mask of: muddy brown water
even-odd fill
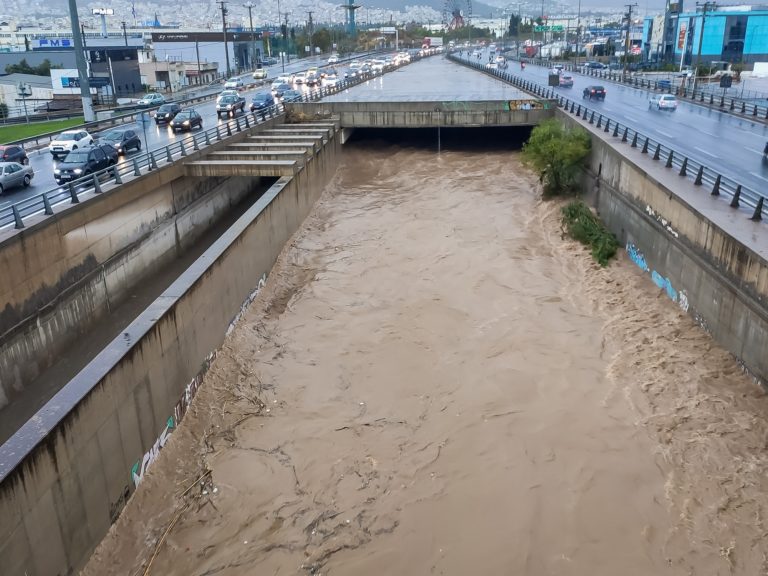
[[[766,450],[768,402],[763,393],[708,336],[624,257],[607,269],[597,267],[583,248],[562,237],[555,204],[536,201],[536,182],[512,152],[435,152],[388,145],[359,144],[345,150],[344,164],[307,221],[284,252],[267,285],[216,358],[190,414],[154,463],[131,501],[84,571],[85,575],[132,574],[237,575],[242,574],[365,574],[688,575],[765,574],[768,569]]]

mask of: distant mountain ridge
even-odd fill
[[[370,8],[374,8],[397,11],[405,11],[406,7],[425,6],[432,8],[437,11],[442,13],[446,4],[444,0],[370,0],[367,4]],[[502,9],[479,2],[475,2],[470,0],[472,16],[482,18],[496,17],[500,16]],[[467,0],[448,0],[448,6],[457,6],[466,14],[468,4]]]

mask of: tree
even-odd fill
[[[17,73],[30,74],[42,76],[50,76],[51,69],[61,68],[61,66],[56,65],[52,65],[49,59],[45,59],[40,65],[34,67],[29,65],[29,63],[23,57],[18,64],[10,64],[6,66],[5,70],[7,74]]]
[[[9,114],[9,110],[8,105],[4,102],[0,102],[0,119],[2,119],[7,118]]]
[[[582,163],[589,153],[591,141],[588,134],[580,128],[568,129],[556,119],[548,119],[534,128],[529,139],[524,146],[522,154],[523,161],[539,173],[540,179],[543,185],[543,196],[547,197],[578,192],[578,177]]]

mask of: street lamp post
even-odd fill
[[[254,59],[255,51],[254,30],[253,26],[252,13],[253,3],[249,1],[244,6],[248,9],[250,29],[251,43],[250,57],[250,61],[251,67],[255,69]]]
[[[580,20],[581,0],[578,1],[577,15],[576,38],[576,48],[575,61],[575,65],[578,69],[579,58],[579,54],[580,54],[579,50],[580,30]]]

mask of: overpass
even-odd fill
[[[344,128],[476,126],[484,119],[504,126],[530,127],[542,118],[557,115],[590,131],[595,150],[584,178],[594,201],[655,281],[685,309],[702,313],[711,330],[730,331],[732,348],[750,356],[750,366],[766,370],[743,344],[750,335],[753,348],[765,350],[764,314],[757,296],[766,290],[765,246],[756,246],[749,236],[764,238],[758,220],[734,221],[732,209],[715,196],[702,199],[678,159],[659,144],[658,161],[652,146],[592,107],[569,103],[553,91],[518,78],[499,78],[467,71],[472,79],[473,101],[455,79],[463,70],[444,60],[424,61],[344,92],[330,102],[291,104],[288,118],[308,121],[294,126],[282,114],[257,125],[240,120],[167,157],[151,159],[145,170],[115,187],[77,196],[78,202],[46,219],[44,212],[14,236],[14,257],[19,275],[24,272],[20,259],[36,254],[25,263],[35,268],[25,285],[56,279],[57,295],[83,279],[118,289],[125,280],[138,282],[148,254],[136,248],[166,255],[184,247],[184,232],[212,219],[219,205],[247,198],[251,201],[232,225],[0,448],[0,561],[10,574],[49,574],[79,568],[119,513],[163,445],[183,417],[227,331],[257,294],[285,243],[301,222],[335,169]],[[719,310],[705,308],[707,290],[723,290],[735,315],[733,325],[717,322]],[[405,74],[428,75],[427,68],[435,70],[430,92],[417,97],[415,85]],[[386,103],[390,80],[403,99],[401,117]],[[731,228],[740,223],[751,227],[727,235],[728,221],[718,206],[731,216]],[[738,322],[750,326],[749,335],[734,328]],[[719,273],[714,263],[722,263],[728,274]],[[93,267],[67,276],[83,264]],[[71,310],[89,299],[74,300]]]

